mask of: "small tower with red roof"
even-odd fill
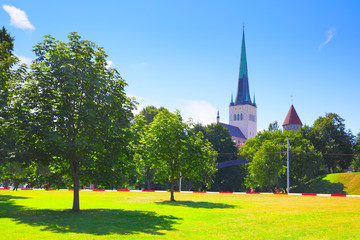
[[[293,105],[291,105],[291,106],[284,121],[282,125],[284,131],[287,130],[292,130],[295,132],[303,125]]]

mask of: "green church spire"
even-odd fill
[[[244,29],[243,27],[242,43],[241,52],[240,63],[239,72],[238,85],[238,89],[237,94],[235,100],[235,105],[246,104],[254,105],[251,100],[249,89],[248,75],[247,64],[246,53],[245,40],[245,36]]]
[[[233,106],[234,105],[233,96],[233,92],[231,95],[231,99],[230,106]]]
[[[240,65],[239,74],[239,78],[243,78],[244,77],[248,78],[247,65],[246,54],[245,41],[244,28],[243,30],[242,43],[241,54]]]

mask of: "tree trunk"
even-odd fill
[[[170,198],[171,201],[175,201],[174,196],[174,182],[175,181],[171,182],[171,200]]]
[[[73,191],[74,195],[73,202],[73,206],[72,210],[75,212],[76,212],[80,211],[79,200],[79,190],[80,186],[79,181],[79,166],[77,161],[75,160],[70,160],[71,169],[72,173],[73,184],[74,186]]]

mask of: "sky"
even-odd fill
[[[216,121],[216,115],[218,110],[222,122],[228,123],[231,94],[236,94],[239,70],[242,33],[244,26],[250,91],[251,96],[256,95],[258,130],[267,129],[269,124],[277,121],[281,126],[292,103],[303,124],[311,126],[317,118],[331,112],[339,115],[344,119],[345,127],[355,134],[360,133],[360,64],[360,1],[309,0],[293,1],[281,0],[277,1],[225,0],[221,1],[205,0],[192,1],[188,0],[150,0],[114,1],[69,0],[57,1],[35,0],[0,0],[0,24],[6,28],[15,39],[14,53],[25,63],[30,63],[36,57],[32,51],[33,46],[43,41],[45,34],[66,42],[70,32],[76,32],[85,40],[89,40],[104,48],[108,56],[108,64],[117,69],[128,85],[126,89],[127,96],[135,97],[139,104],[136,113],[146,106],[153,105],[166,107],[171,111],[180,110],[183,117],[205,125]]]

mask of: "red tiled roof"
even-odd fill
[[[303,125],[293,105],[292,104],[283,123],[282,126],[287,125],[294,124],[298,124],[302,126]]]

